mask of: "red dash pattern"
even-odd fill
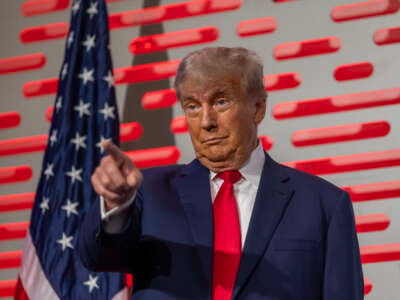
[[[368,1],[360,2],[335,7],[331,12],[331,18],[336,22],[350,21],[362,18],[372,17],[394,13],[398,11],[400,7],[400,3],[396,0],[372,0]]]
[[[341,42],[339,38],[335,36],[330,36],[332,37],[328,37],[311,40],[294,42],[277,45],[273,51],[274,58],[278,60],[298,58],[308,56],[318,55],[331,53],[339,50],[341,46]]]

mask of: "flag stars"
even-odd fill
[[[109,117],[115,120],[115,116],[114,112],[115,108],[114,106],[108,106],[108,105],[107,101],[104,106],[104,108],[99,110],[99,113],[103,114],[106,121]]]
[[[40,209],[42,210],[42,214],[43,216],[46,212],[46,211],[50,209],[49,206],[49,200],[51,200],[47,197],[43,197],[41,202],[40,205]]]
[[[82,182],[81,174],[83,170],[84,169],[75,169],[75,166],[72,166],[70,171],[65,174],[71,178],[73,184],[76,180]]]
[[[80,204],[77,202],[71,202],[70,199],[67,199],[67,204],[61,207],[61,209],[65,210],[67,214],[68,219],[72,213],[73,214],[79,215],[78,211],[77,210],[77,206]]]
[[[84,103],[83,100],[80,100],[79,105],[75,106],[74,105],[74,110],[79,112],[79,117],[81,118],[85,115],[91,116],[90,115],[90,110],[89,112],[90,103]]]
[[[87,35],[86,38],[87,39],[83,42],[82,43],[83,46],[86,47],[86,52],[88,52],[93,48],[95,47],[95,40],[96,36],[94,34],[93,36]]]
[[[57,130],[53,130],[49,139],[50,141],[50,146],[53,146],[55,142],[56,144],[57,140]]]
[[[87,136],[79,136],[81,135],[77,132],[74,139],[71,139],[71,143],[75,144],[75,149],[76,151],[80,149],[78,148],[86,148],[85,139],[86,141]]]
[[[47,181],[51,176],[54,176],[53,169],[53,164],[51,164],[47,163],[47,166],[44,172],[44,174],[46,178]]]
[[[98,279],[98,276],[93,276],[89,274],[89,279],[82,284],[86,285],[88,288],[90,294],[95,288],[98,289],[99,289],[99,287],[97,283]]]
[[[108,87],[111,88],[113,85],[114,87],[114,78],[110,69],[107,74],[107,76],[103,77],[103,80],[107,82],[108,83]]]
[[[89,8],[89,9],[86,10],[86,13],[88,13],[90,17],[91,18],[98,13],[98,11],[97,7],[98,3],[96,2],[92,2]]]
[[[63,80],[68,73],[68,63],[65,63],[63,66],[61,74],[61,79]]]
[[[74,248],[71,242],[73,242],[72,241],[74,237],[72,236],[68,236],[64,233],[62,233],[62,238],[56,241],[57,243],[61,244],[62,248],[62,251],[65,251],[66,248],[70,248],[72,249]]]
[[[94,69],[92,69],[88,70],[88,69],[84,67],[82,73],[78,74],[78,78],[81,78],[83,80],[83,84],[86,85],[87,82],[90,81],[94,81],[93,75],[94,71]]]
[[[76,14],[80,7],[80,1],[76,1],[73,5],[71,9],[74,16]]]
[[[68,36],[67,43],[67,48],[69,48],[73,42],[74,40],[74,31],[71,31]]]
[[[97,147],[99,148],[101,153],[105,152],[104,151],[103,142],[112,140],[108,138],[106,138],[103,136],[101,136],[100,141],[96,144],[96,148]]]
[[[57,113],[62,107],[62,98],[63,97],[59,96],[56,101],[55,105],[56,111]]]

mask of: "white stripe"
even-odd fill
[[[116,294],[114,296],[112,299],[113,300],[128,300],[130,295],[128,292],[128,288],[126,287],[125,287]]]
[[[22,265],[20,273],[20,278],[23,286],[30,300],[59,299],[58,295],[55,292],[44,274],[31,239],[29,229],[28,231],[23,252],[22,261]]]
[[[45,300],[49,299],[54,300],[59,299],[58,295],[55,292],[44,274],[31,239],[29,230],[28,230],[23,253],[22,260],[22,264],[19,277],[20,277],[23,287],[30,300]],[[115,294],[112,300],[125,300],[129,299],[129,295],[127,286]]]

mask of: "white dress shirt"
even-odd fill
[[[241,173],[242,177],[239,181],[234,184],[234,193],[236,198],[239,216],[241,231],[241,236],[242,248],[244,245],[253,209],[258,188],[265,160],[265,155],[260,142],[247,161],[238,171]],[[102,218],[105,231],[109,233],[116,233],[121,231],[128,218],[128,208],[134,200],[135,194],[131,199],[122,205],[105,212],[104,205],[104,201],[101,196],[101,218]],[[224,181],[217,176],[217,173],[210,171],[210,187],[212,202],[214,200],[223,182]]]

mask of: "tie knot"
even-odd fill
[[[217,176],[222,179],[226,182],[233,184],[237,182],[242,176],[239,171],[233,170],[235,171],[225,171],[220,173],[219,172]]]

